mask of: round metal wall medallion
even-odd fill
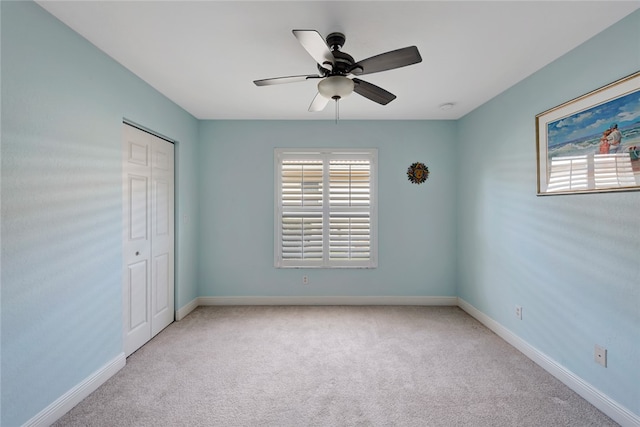
[[[429,175],[429,171],[427,166],[420,162],[415,162],[409,166],[407,172],[408,180],[415,184],[420,184],[426,181]]]

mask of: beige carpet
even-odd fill
[[[613,426],[617,424],[457,307],[290,307],[200,307],[180,322],[174,323],[129,358],[126,367],[57,422],[56,426],[446,426]]]

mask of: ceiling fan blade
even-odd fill
[[[316,30],[292,30],[294,35],[305,49],[313,58],[316,62],[324,68],[331,70],[335,63],[335,59],[330,49],[321,35]]]
[[[317,94],[310,105],[308,111],[311,112],[318,112],[323,110],[326,106],[329,101],[329,99],[323,96],[319,93],[317,93]]]
[[[291,83],[296,82],[305,81],[309,79],[322,78],[321,76],[317,75],[299,75],[297,76],[290,76],[257,80],[254,81],[254,84],[258,86],[264,86],[280,84]]]
[[[353,77],[354,87],[354,92],[355,92],[373,101],[382,105],[386,105],[397,97],[395,95],[377,86],[362,80]]]
[[[351,67],[350,71],[352,74],[359,75],[370,74],[402,67],[418,63],[422,61],[420,54],[416,46],[412,46],[403,48],[377,55],[358,62]]]

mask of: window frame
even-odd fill
[[[376,148],[338,149],[331,148],[274,148],[274,267],[279,268],[353,268],[368,269],[377,268],[377,165],[378,153]],[[329,162],[335,160],[368,160],[370,165],[369,172],[369,258],[364,260],[338,259],[329,259],[329,252],[330,239],[329,238],[330,224],[328,219],[331,212],[339,212],[340,208],[336,206],[332,207],[329,202]],[[282,222],[284,207],[282,200],[282,165],[285,160],[322,160],[323,167],[322,180],[322,206],[307,209],[297,208],[305,212],[321,212],[323,220],[322,233],[322,260],[296,259],[284,259],[282,250],[283,246],[282,233],[283,229]]]

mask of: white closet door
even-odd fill
[[[124,123],[123,128],[123,326],[124,350],[127,357],[174,320],[174,218],[173,214],[174,196],[174,145]]]

